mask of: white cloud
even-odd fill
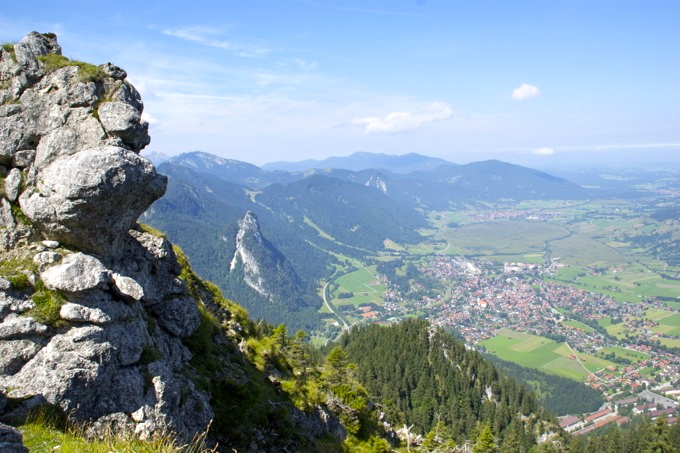
[[[195,27],[188,27],[173,29],[166,29],[162,31],[163,34],[182,39],[225,50],[239,56],[248,57],[260,56],[269,53],[271,49],[253,44],[249,44],[214,38],[222,32],[214,28],[197,26]]]
[[[524,83],[521,86],[513,90],[512,95],[513,100],[521,101],[530,99],[538,97],[540,94],[540,90],[538,87]]]
[[[454,112],[452,107],[448,104],[435,102],[430,105],[424,112],[419,114],[408,112],[394,112],[390,113],[384,117],[370,117],[356,118],[351,122],[355,125],[365,126],[365,134],[393,134],[407,132],[411,132],[423,126],[433,122],[445,120],[453,116]]]
[[[555,151],[553,148],[547,147],[541,147],[543,148],[539,148],[532,151],[532,154],[536,155],[547,156],[554,155]]]

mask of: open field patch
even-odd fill
[[[645,316],[649,319],[653,321],[657,322],[674,314],[673,312],[665,310],[651,308],[645,311]]]
[[[564,324],[578,329],[588,333],[592,333],[594,330],[589,326],[579,321],[575,320],[569,320],[564,322]]]
[[[567,231],[561,226],[545,223],[517,221],[500,221],[496,222],[467,224],[458,228],[448,229],[444,233],[453,248],[466,255],[471,255],[513,257],[518,260],[525,255],[542,255],[544,242],[567,235]]]
[[[597,352],[603,354],[613,354],[621,358],[629,360],[634,363],[643,360],[649,359],[650,357],[648,354],[638,351],[616,346],[612,346],[610,347],[602,348]]]
[[[497,336],[480,343],[490,352],[504,360],[508,360],[523,366],[541,370],[548,373],[555,374],[577,380],[582,381],[591,373],[614,364],[611,362],[586,354],[577,353],[583,363],[583,367],[579,362],[571,349],[564,343],[559,343],[543,337],[524,333],[516,332],[506,328],[497,331]]]

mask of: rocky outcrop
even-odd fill
[[[271,294],[266,287],[266,280],[261,270],[259,261],[255,254],[257,253],[255,247],[262,249],[264,242],[259,227],[256,215],[249,210],[246,214],[238,223],[239,228],[236,237],[236,249],[230,265],[230,271],[234,271],[240,263],[243,267],[244,279],[245,283],[266,298],[270,298]]]
[[[3,48],[0,52],[0,164],[2,173],[6,174],[4,192],[9,203],[17,203],[34,228],[46,239],[56,240],[89,252],[107,254],[115,252],[120,237],[131,228],[141,213],[165,191],[166,177],[156,174],[153,164],[136,154],[150,141],[147,123],[141,119],[143,104],[138,92],[125,80],[126,72],[109,63],[98,67],[79,62],[70,62],[64,57],[54,35],[32,32],[11,49]],[[6,249],[17,243],[21,235],[13,237],[3,232],[2,244]]]
[[[235,239],[235,252],[230,262],[229,271],[258,293],[263,299],[273,303],[279,303],[288,298],[298,299],[301,291],[301,280],[290,264],[286,260],[283,254],[263,236],[260,230],[258,219],[255,213],[248,211],[238,223],[238,229]]]
[[[13,403],[8,411],[2,391],[0,421],[12,421],[40,402],[52,403],[77,420],[89,422],[94,435],[98,429],[135,432],[143,438],[171,430],[185,440],[205,431],[213,415],[208,395],[197,388],[189,377],[191,353],[183,341],[200,325],[198,306],[179,277],[181,270],[171,244],[166,239],[143,230],[136,223],[138,216],[165,191],[166,178],[157,174],[153,165],[137,153],[149,143],[148,126],[141,118],[143,104],[137,91],[126,79],[126,72],[109,63],[98,67],[65,59],[54,35],[33,32],[12,47],[5,45],[0,52],[0,283],[0,388]],[[17,441],[16,432],[0,427],[0,450],[4,450]]]

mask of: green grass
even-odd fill
[[[31,298],[35,304],[34,308],[27,312],[27,315],[39,322],[54,327],[60,327],[66,325],[67,322],[61,319],[60,314],[60,309],[62,305],[66,303],[65,297],[55,290],[51,290],[45,287],[43,283],[39,281],[36,285],[35,292]]]
[[[605,354],[613,353],[617,356],[632,361],[630,362],[634,363],[651,358],[648,354],[638,351],[616,346],[612,346],[610,347],[602,348],[597,352]]]
[[[3,50],[9,53],[14,63],[16,63],[17,62],[15,49],[14,47],[15,43],[9,42],[5,42],[1,45]]]
[[[187,445],[179,444],[172,435],[159,436],[154,439],[143,441],[131,435],[122,435],[106,434],[90,440],[85,437],[85,427],[69,425],[64,428],[44,417],[38,417],[19,427],[22,433],[25,446],[33,453],[52,453],[56,451],[63,453],[109,453],[113,452],[122,453],[194,453],[215,451],[206,447],[204,436],[199,437],[193,442]]]
[[[608,334],[618,339],[624,338],[626,334],[630,332],[630,328],[626,327],[624,323],[620,323],[616,324],[612,324],[606,327],[606,330]]]
[[[375,276],[375,267],[370,267],[367,269],[362,267],[354,271],[341,276],[333,282],[335,288],[332,292],[331,297],[334,305],[343,304],[352,304],[356,306],[365,303],[373,303],[382,304],[382,295],[386,289],[384,284],[378,282]],[[337,295],[344,292],[354,293],[352,298],[338,299]]]
[[[515,261],[526,255],[541,256],[543,252],[543,246],[545,241],[564,236],[568,233],[562,226],[544,223],[517,221],[498,221],[500,222],[467,224],[458,228],[446,230],[444,234],[449,241],[452,248],[466,255],[479,255],[487,257],[500,257],[499,261],[514,257]]]
[[[563,343],[559,343],[543,337],[513,331],[504,327],[498,331],[496,336],[481,343],[488,351],[504,360],[510,361],[526,367],[537,369],[549,373],[559,375],[576,380],[583,381],[591,373],[615,364],[608,361],[586,354],[578,353],[578,357],[582,360],[583,366],[576,360],[569,357],[574,353]]]
[[[603,317],[605,318],[602,318],[597,321],[598,325],[605,328],[611,325],[612,323],[612,319],[608,317]]]
[[[595,331],[589,326],[579,321],[575,320],[569,320],[564,322],[565,325],[568,325],[576,328],[588,333],[591,333]]]
[[[331,241],[335,241],[335,239],[330,235],[324,231],[310,219],[306,216],[304,218],[304,223],[315,229],[320,237],[331,240]]]
[[[102,81],[107,75],[97,66],[87,63],[75,60],[70,60],[63,56],[50,53],[36,58],[43,63],[45,67],[45,70],[48,74],[64,67],[73,66],[78,67],[78,74],[80,82],[95,82]]]

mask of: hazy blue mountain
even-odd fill
[[[244,162],[236,160],[222,158],[208,153],[198,151],[194,151],[178,155],[169,159],[170,162],[186,167],[198,172],[216,176],[226,181],[233,182],[250,188],[257,189],[265,187],[276,182],[283,183],[290,182],[303,176],[293,175],[289,172],[275,171],[266,171],[254,165]]]
[[[380,169],[393,173],[404,174],[416,171],[426,171],[434,169],[441,165],[454,165],[442,159],[430,157],[414,153],[399,155],[390,155],[379,153],[357,152],[349,156],[341,157],[332,157],[322,160],[308,160],[297,162],[277,162],[265,164],[262,168],[269,171],[278,170],[293,172],[298,172],[313,169],[324,169],[331,168],[357,171],[369,169]]]
[[[539,199],[576,199],[590,196],[592,192],[579,185],[544,172],[517,165],[495,160],[489,160],[461,165],[442,166],[430,172],[420,172],[410,175],[415,178],[432,180],[448,184],[457,189],[459,193],[454,197],[459,201],[466,198],[472,200],[489,200],[512,199],[516,200]]]

